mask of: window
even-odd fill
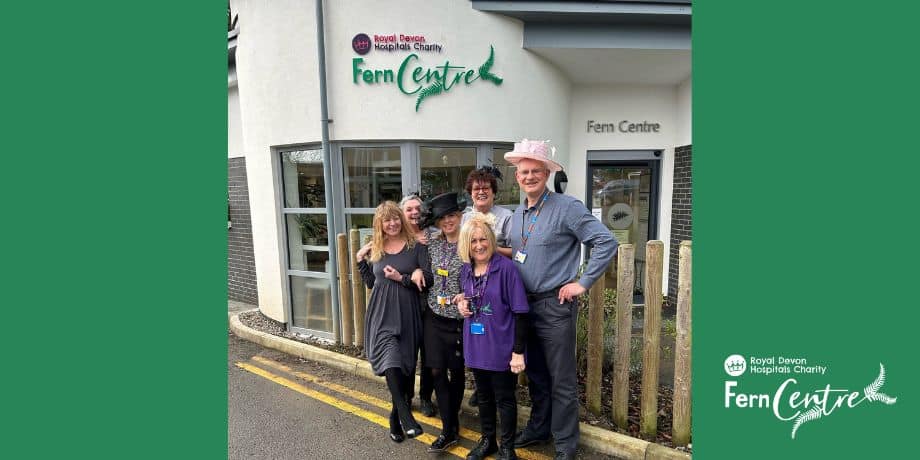
[[[441,147],[421,146],[419,150],[419,158],[421,177],[421,196],[426,199],[430,199],[440,194],[453,191],[460,192],[460,195],[469,198],[465,191],[466,176],[476,167],[476,157],[477,151],[476,147]]]
[[[333,334],[333,322],[329,247],[330,235],[327,221],[328,213],[322,150],[313,150],[282,151],[282,177],[284,200],[283,211],[287,237],[288,263],[287,272],[290,284],[292,307],[292,326],[329,334]]]
[[[499,189],[494,203],[513,209],[521,203],[521,192],[515,176],[516,167],[507,162],[504,158],[505,153],[513,150],[513,145],[492,147],[492,165],[499,169],[502,175],[502,180],[497,181]]]

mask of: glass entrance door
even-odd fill
[[[610,161],[590,163],[588,167],[590,206],[592,212],[614,235],[620,244],[629,243],[635,245],[635,282],[634,305],[644,304],[645,249],[646,243],[657,236],[658,188],[658,161],[648,161],[610,162]],[[615,256],[605,274],[605,287],[615,289],[616,285],[617,258]]]

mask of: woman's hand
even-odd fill
[[[472,312],[469,309],[469,301],[464,298],[462,294],[458,294],[458,295],[454,297],[454,302],[458,307],[459,312],[464,318],[468,318],[472,316]]]
[[[411,280],[417,287],[420,292],[423,290],[426,285],[423,272],[420,268],[416,268],[413,272],[411,276]]]
[[[383,269],[384,274],[386,278],[396,282],[402,283],[402,275],[398,270],[389,265],[386,265]]]
[[[427,246],[428,242],[428,239],[425,231],[423,230],[422,230],[417,233],[416,233],[415,237],[418,243],[422,244]]]
[[[367,243],[359,249],[359,250],[356,254],[356,262],[360,263],[360,262],[364,260],[371,249],[371,243]]]
[[[525,370],[525,365],[524,358],[523,354],[512,353],[510,364],[511,371],[516,374],[518,374]]]

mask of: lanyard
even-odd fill
[[[483,275],[479,279],[478,283],[475,274],[475,266],[471,266],[471,279],[469,292],[472,294],[470,298],[474,317],[478,317],[481,305],[477,305],[477,303],[481,303],[487,286],[491,263],[491,259],[486,267]],[[477,293],[477,285],[479,289]]]
[[[547,189],[543,195],[539,206],[530,220],[531,221],[526,233],[526,236],[523,232],[523,222],[522,225],[522,243],[521,252],[525,249],[528,241],[530,237],[538,218],[548,198],[549,190]],[[522,217],[523,219],[523,212]]]
[[[451,255],[456,255],[457,252],[456,247],[456,243],[448,243],[445,237],[444,248],[445,252],[439,265],[440,268],[444,270],[448,270],[448,265],[451,259]],[[447,276],[438,275],[441,276],[441,290],[442,294],[446,294],[447,290]],[[453,251],[450,250],[453,245]]]

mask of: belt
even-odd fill
[[[558,297],[558,293],[562,286],[557,287],[547,291],[537,292],[527,292],[527,298],[528,302],[533,302],[545,299],[550,298]]]

